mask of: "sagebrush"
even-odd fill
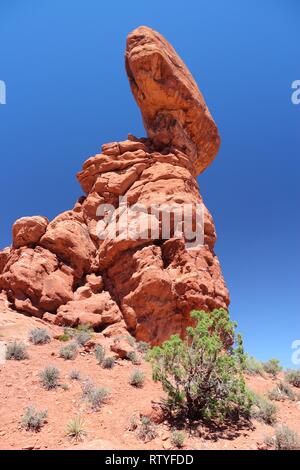
[[[24,343],[16,341],[12,341],[14,342],[9,343],[6,348],[6,359],[9,360],[16,360],[18,361],[22,360],[30,358],[29,357],[26,346]]]
[[[252,396],[253,404],[251,408],[251,417],[270,425],[274,424],[277,420],[277,407],[273,403],[261,396],[257,395],[252,392]]]
[[[92,408],[94,411],[98,411],[101,407],[106,401],[110,393],[111,392],[107,389],[103,387],[95,387],[91,379],[87,378],[82,384],[82,397],[90,403]]]
[[[142,388],[144,384],[145,378],[145,373],[142,371],[138,369],[134,370],[136,371],[133,371],[130,377],[129,382],[132,386],[139,388]]]
[[[268,396],[270,400],[280,401],[285,400],[290,400],[292,401],[297,399],[296,395],[288,384],[281,381],[280,381],[275,388],[274,388],[268,392]]]
[[[105,358],[106,353],[105,348],[105,347],[99,344],[98,343],[95,347],[94,352],[96,359],[99,364],[102,364]]]
[[[50,390],[55,388],[58,387],[59,383],[60,375],[59,371],[56,367],[52,366],[47,366],[40,374],[41,383],[46,390]]]
[[[300,370],[288,370],[285,375],[285,381],[294,386],[295,387],[299,387],[300,389]]]
[[[35,408],[35,406],[31,405],[26,408],[21,420],[21,424],[26,430],[39,431],[46,421],[47,416],[48,414],[47,410],[40,411]]]
[[[76,342],[72,342],[68,344],[60,349],[59,353],[60,357],[66,360],[71,360],[75,359],[78,353],[78,347]]]
[[[76,342],[81,346],[83,346],[92,338],[92,334],[91,331],[87,330],[79,330],[75,337]]]
[[[140,423],[137,425],[136,432],[138,439],[148,442],[154,439],[157,435],[157,431],[156,427],[149,417],[144,416],[140,416]]]
[[[104,359],[102,362],[102,367],[105,369],[111,369],[115,366],[115,362],[116,362],[114,357],[110,356],[105,358]]]
[[[29,341],[36,345],[39,344],[45,344],[51,341],[51,338],[49,333],[47,329],[45,328],[34,328],[29,331]]]
[[[81,379],[81,375],[79,370],[75,369],[73,369],[70,371],[69,378],[72,380],[79,380]]]
[[[276,430],[274,442],[276,450],[300,450],[300,439],[298,434],[284,425],[280,425]]]
[[[141,361],[136,352],[137,351],[131,351],[127,353],[126,358],[131,361],[134,365],[138,365],[141,364]]]
[[[171,433],[171,435],[170,440],[173,445],[178,448],[182,448],[184,446],[185,436],[184,432],[176,430]]]

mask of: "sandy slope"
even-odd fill
[[[66,449],[70,448],[105,449],[171,449],[169,424],[165,423],[157,425],[158,436],[147,444],[139,440],[134,432],[128,429],[132,415],[139,412],[151,413],[151,401],[158,401],[162,394],[161,386],[152,382],[150,365],[142,361],[141,366],[135,366],[129,361],[119,359],[112,370],[105,370],[97,364],[94,354],[83,349],[74,361],[66,361],[59,357],[59,350],[63,344],[54,338],[48,345],[36,346],[28,343],[29,360],[19,361],[8,361],[4,364],[0,364],[0,449]],[[198,425],[191,434],[186,430],[185,449],[254,449],[261,448],[266,435],[274,435],[274,428],[253,420],[250,426],[210,429]],[[0,342],[6,342],[14,338],[27,340],[28,330],[34,326],[41,326],[42,321],[5,311],[0,314]],[[92,411],[89,405],[83,400],[80,382],[71,381],[68,376],[70,371],[75,368],[79,370],[83,378],[89,377],[97,386],[104,386],[110,390],[108,402],[97,412]],[[26,431],[19,424],[24,408],[30,404],[34,404],[40,409],[48,409],[48,420],[44,427],[37,433]],[[300,434],[300,403],[287,401],[278,403],[278,420],[296,431]],[[55,365],[60,371],[61,383],[70,385],[66,391],[61,387],[48,392],[40,385],[39,372],[48,364]],[[70,441],[65,432],[67,422],[79,413],[84,417],[87,434],[83,442],[76,444]],[[276,385],[273,379],[258,376],[247,378],[248,386],[259,394],[264,394]],[[145,386],[141,389],[137,389],[128,384],[128,378],[135,368],[141,368],[146,374]],[[98,333],[93,339],[105,345],[108,351],[111,340]],[[58,334],[59,329],[51,327],[52,335]]]

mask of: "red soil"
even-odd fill
[[[135,432],[129,430],[131,416],[137,413],[151,411],[151,403],[159,400],[163,394],[161,387],[152,381],[150,365],[143,361],[139,366],[133,365],[130,361],[118,359],[114,369],[104,369],[98,365],[93,353],[85,352],[83,348],[75,360],[67,361],[59,357],[59,349],[65,344],[55,339],[45,345],[33,345],[27,342],[28,330],[35,326],[41,327],[43,321],[12,313],[0,314],[0,341],[8,342],[13,339],[21,339],[28,344],[29,359],[22,361],[11,360],[0,366],[0,449],[151,449],[173,449],[170,439],[170,427],[167,422],[157,425],[158,436],[153,440],[146,443],[138,439]],[[256,449],[262,447],[265,436],[273,436],[275,431],[273,427],[254,420],[249,427],[232,427],[214,430],[199,426],[191,433],[186,431],[185,449]],[[82,378],[89,378],[98,386],[104,386],[110,390],[109,400],[98,411],[92,411],[90,405],[82,399],[81,382],[69,380],[69,373],[74,368],[79,370]],[[20,422],[24,410],[29,404],[33,404],[39,409],[48,409],[47,423],[36,433],[23,429]],[[283,423],[300,434],[300,402],[275,402],[278,407],[278,422]],[[65,390],[61,387],[48,391],[43,388],[40,382],[39,373],[45,366],[52,364],[60,370],[61,384],[69,384],[69,389]],[[69,420],[79,414],[83,417],[87,434],[82,442],[75,444],[66,435],[66,426]],[[251,389],[262,395],[274,387],[275,381],[268,377],[247,377],[247,383]],[[130,375],[135,368],[142,369],[146,375],[145,385],[141,389],[132,387],[128,382]],[[105,346],[108,352],[112,340],[96,333],[93,339]],[[54,334],[58,334],[58,327],[46,326]]]

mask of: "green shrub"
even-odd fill
[[[66,342],[70,340],[71,338],[71,336],[65,333],[61,335],[58,338],[58,340],[62,342]]]
[[[183,432],[175,430],[171,434],[171,439],[170,439],[172,444],[178,448],[182,448],[184,444],[185,436]]]
[[[10,343],[9,343],[6,348],[6,359],[9,360],[18,360],[16,361],[27,359],[29,358],[25,344],[21,342],[14,341]]]
[[[104,346],[97,344],[95,347],[94,351],[96,359],[99,364],[102,364],[105,358],[105,354],[106,354]]]
[[[80,380],[81,376],[80,375],[80,371],[76,369],[72,369],[70,372],[69,377],[71,380]]]
[[[277,385],[277,386],[268,393],[268,397],[270,400],[274,400],[279,401],[289,399],[289,400],[293,400],[297,399],[295,394],[289,385],[281,381]]]
[[[240,335],[235,336],[235,324],[229,321],[228,312],[222,308],[209,313],[202,311],[193,311],[190,316],[197,323],[195,327],[187,327],[187,339],[183,340],[177,335],[173,336],[161,346],[154,347],[147,356],[153,367],[153,380],[161,382],[164,390],[168,396],[166,403],[170,410],[186,415],[193,419],[203,418],[210,420],[217,418],[222,419],[232,417],[249,416],[251,404],[251,395],[246,388],[243,376],[243,372],[245,357],[243,351],[242,339]],[[232,346],[235,339],[236,347]]]
[[[266,372],[275,378],[282,369],[282,368],[280,365],[280,361],[274,358],[262,364],[265,371]]]
[[[106,400],[109,394],[109,391],[103,387],[98,387],[100,388],[93,388],[88,392],[87,397],[87,398],[93,409],[94,410],[96,411],[100,409],[102,405]]]
[[[39,344],[45,344],[51,341],[51,338],[47,329],[45,328],[33,328],[35,329],[31,329],[29,333],[29,341],[36,345]]]
[[[71,360],[75,359],[78,353],[78,347],[76,343],[75,342],[71,342],[71,343],[61,348],[59,352],[60,357],[66,360]]]
[[[264,371],[263,364],[255,358],[246,354],[245,359],[245,370],[248,374],[253,375],[259,375],[263,376],[264,375]]]
[[[294,386],[295,387],[300,387],[300,370],[288,370],[285,375],[285,381]]]
[[[102,367],[106,369],[112,369],[114,367],[115,363],[115,358],[111,356],[110,357],[106,357],[102,362]]]
[[[67,436],[76,441],[82,440],[83,438],[87,433],[85,429],[85,423],[81,417],[80,416],[76,416],[76,417],[69,421],[67,424],[66,432]]]
[[[132,386],[139,388],[142,388],[144,384],[145,379],[145,375],[144,372],[138,369],[134,371],[133,372],[130,377],[129,382]]]
[[[256,418],[256,419],[265,423],[271,425],[275,423],[277,419],[277,407],[272,403],[264,398],[253,393],[252,395],[253,399],[253,404],[251,408],[251,417]]]
[[[154,439],[157,435],[156,426],[152,423],[151,419],[145,416],[141,416],[139,425],[137,428],[137,437],[142,440],[146,442],[148,442]]]
[[[59,383],[60,374],[58,369],[55,367],[51,366],[47,366],[40,374],[40,378],[43,386],[46,390],[54,389],[54,388],[58,387]]]
[[[276,430],[275,439],[275,448],[278,450],[300,450],[300,440],[298,434],[284,425],[280,425]]]
[[[48,414],[47,410],[41,411],[35,410],[37,409],[33,406],[28,406],[26,409],[21,421],[22,426],[27,430],[39,431],[40,429],[44,424],[46,420]]]
[[[70,386],[66,383],[64,383],[59,386],[65,391],[69,390],[70,388]]]
[[[127,354],[126,358],[131,361],[134,365],[140,365],[141,363],[140,359],[135,351],[131,351]]]

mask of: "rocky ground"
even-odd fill
[[[54,338],[63,333],[63,329],[57,326],[46,324],[42,320],[7,311],[0,314],[0,343],[6,343],[14,339],[21,340],[27,344],[29,358],[21,361],[10,360],[0,365],[0,449],[175,449],[170,439],[172,429],[170,424],[165,421],[161,422],[161,415],[156,404],[163,395],[160,385],[152,381],[150,365],[143,360],[142,353],[137,353],[141,362],[138,366],[130,361],[119,357],[122,351],[117,353],[109,350],[114,340],[100,333],[94,334],[92,341],[80,349],[79,353],[74,360],[65,360],[58,355],[61,347],[68,344]],[[238,426],[225,426],[221,428],[208,428],[200,424],[192,430],[185,429],[184,449],[256,449],[265,448],[264,440],[266,436],[274,436],[275,427],[254,420],[250,423]],[[300,402],[289,401],[275,402],[278,409],[278,422],[286,425],[300,434]],[[90,404],[82,398],[82,385],[88,377],[96,386],[102,386],[110,390],[108,398],[98,411],[93,411]],[[40,410],[48,409],[47,421],[39,432],[27,431],[21,426],[21,418],[26,407],[32,403]],[[132,430],[133,416],[139,417],[140,413],[153,419],[156,434],[155,438],[145,442],[138,437],[137,430]],[[60,386],[52,390],[46,390],[42,387],[39,375],[46,365],[53,365],[60,370]],[[258,394],[264,395],[275,386],[276,380],[269,377],[252,376],[247,378],[248,386]],[[86,433],[82,441],[76,442],[66,435],[67,422],[79,415],[83,418]],[[115,355],[117,364],[111,369],[104,369],[98,364],[93,351],[94,342],[104,345],[108,355]],[[28,333],[30,329],[46,325],[52,337],[49,343],[42,345],[34,345],[28,341]],[[145,374],[145,382],[143,388],[137,388],[129,384],[129,379],[134,369],[141,369]],[[70,380],[69,375],[74,368],[80,372],[81,380]],[[126,344],[130,351],[131,346]]]

